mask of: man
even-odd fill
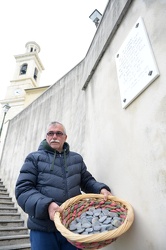
[[[26,158],[21,170],[16,184],[15,193],[18,204],[28,215],[28,227],[30,231],[31,250],[76,250],[77,248],[70,244],[57,230],[54,223],[54,215],[57,211],[61,212],[60,205],[68,199],[77,195],[81,194],[81,191],[88,193],[100,193],[104,195],[105,201],[109,195],[111,195],[109,187],[103,183],[97,182],[93,176],[88,172],[82,157],[78,154],[69,150],[69,146],[66,141],[67,137],[64,126],[58,122],[51,122],[47,128],[46,139],[43,140],[40,145],[38,151],[30,153]]]

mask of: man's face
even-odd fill
[[[57,124],[55,125],[50,125],[50,127],[48,129],[46,136],[46,140],[47,142],[50,146],[51,147],[59,152],[62,152],[63,147],[65,140],[66,142],[67,136],[64,131],[63,126],[61,124]]]

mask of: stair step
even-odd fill
[[[0,211],[0,221],[3,220],[7,220],[12,219],[13,220],[20,219],[20,214],[18,213],[1,213]]]
[[[5,191],[0,191],[0,196],[3,197],[9,197],[9,193],[8,193]]]
[[[30,243],[29,236],[30,235],[13,235],[11,236],[0,236],[0,246],[4,246],[18,244],[26,243]]]
[[[3,206],[5,207],[0,207],[0,213],[17,213],[18,209],[15,207],[7,207]]]
[[[18,227],[23,226],[24,226],[24,220],[12,220],[14,221],[8,220],[0,220],[0,227],[15,227],[20,226]]]
[[[0,187],[0,191],[3,192],[7,192],[7,189],[4,187]]]
[[[0,177],[0,250],[31,250],[30,243],[29,231],[27,227],[24,225],[26,224],[24,220],[22,218],[21,220],[21,215],[18,211],[18,208],[16,207],[14,202],[12,202],[12,198],[9,194],[7,189],[3,183]]]
[[[11,202],[12,200],[12,198],[10,197],[0,196],[0,203],[3,202]]]
[[[0,250],[30,250],[31,248],[30,249],[30,244],[18,244],[20,245],[16,245],[4,246],[1,247],[0,245]]]
[[[0,202],[0,207],[4,207],[9,206],[10,207],[14,207],[14,202]]]
[[[10,227],[8,228],[4,227],[0,227],[0,236],[15,235],[23,235],[23,234],[27,235],[28,233],[28,228],[27,228],[23,226],[24,227]]]

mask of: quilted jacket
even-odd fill
[[[70,151],[68,143],[64,142],[63,152],[60,153],[50,147],[44,139],[40,145],[38,151],[30,153],[26,158],[24,163],[20,171],[15,189],[15,195],[19,205],[28,216],[28,228],[41,231],[52,232],[56,231],[54,222],[49,219],[48,210],[49,204],[54,201],[59,205],[60,205],[68,199],[77,195],[81,194],[81,191],[88,193],[100,193],[101,188],[105,188],[110,191],[109,187],[103,183],[97,182],[93,176],[89,173],[81,155]]]

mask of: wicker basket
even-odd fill
[[[68,200],[61,205],[63,212],[60,214],[59,212],[55,213],[54,222],[56,227],[67,240],[72,244],[78,248],[83,249],[98,249],[104,247],[109,244],[116,240],[117,238],[128,230],[132,224],[134,219],[134,214],[132,206],[128,203],[114,196],[109,196],[107,201],[104,202],[103,195],[99,194],[82,194]],[[105,208],[110,211],[114,211],[116,210],[123,219],[123,223],[116,229],[105,232],[93,234],[82,235],[74,233],[68,230],[68,226],[75,218],[80,217],[81,214],[89,209],[90,207],[101,208]]]

